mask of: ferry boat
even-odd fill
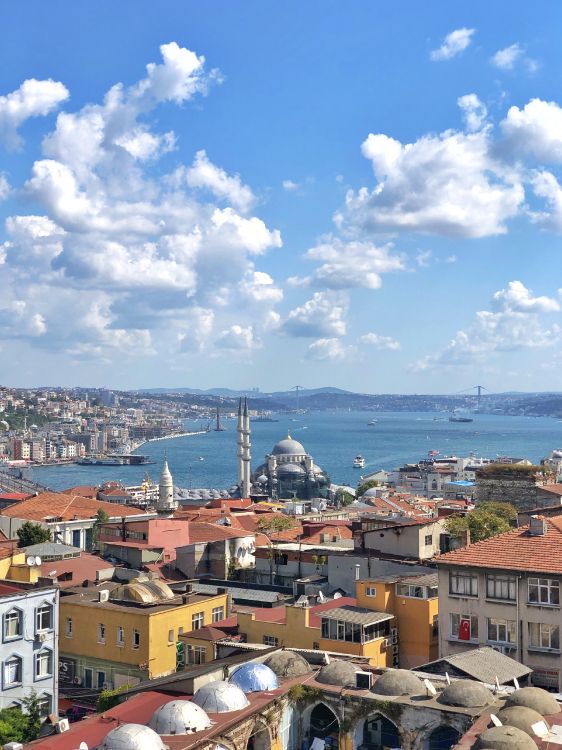
[[[123,459],[118,457],[100,456],[88,456],[80,459],[75,462],[80,465],[103,466],[121,466],[126,464],[126,461]]]
[[[366,424],[369,426],[373,426],[377,424],[377,420],[376,419],[372,419]]]
[[[353,468],[363,468],[365,465],[365,460],[363,456],[361,455],[357,455],[354,460],[353,463]]]
[[[449,422],[458,423],[470,423],[474,421],[473,419],[465,416],[461,416],[453,414],[449,418]]]

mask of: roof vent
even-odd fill
[[[530,517],[529,530],[530,535],[535,536],[542,536],[546,535],[547,531],[546,521],[543,516],[534,515]]]

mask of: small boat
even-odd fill
[[[363,456],[361,455],[357,455],[354,460],[353,463],[353,468],[363,468],[365,465],[365,460]]]
[[[204,461],[204,457],[203,456],[199,456],[198,459],[200,461]]]
[[[377,421],[376,419],[372,419],[366,424],[370,426],[376,425]]]

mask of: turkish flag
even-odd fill
[[[459,627],[459,640],[467,641],[471,639],[471,634],[470,619],[461,619]]]

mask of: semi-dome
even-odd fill
[[[515,691],[508,696],[506,703],[511,706],[523,706],[534,710],[543,716],[559,713],[561,709],[555,698],[547,691],[537,687],[524,687]]]
[[[467,708],[482,707],[493,703],[494,699],[492,693],[482,684],[469,680],[457,680],[445,688],[437,700],[442,704]]]
[[[250,704],[244,693],[237,685],[221,680],[216,680],[208,683],[197,690],[193,697],[193,702],[209,713],[224,713],[241,710]]]
[[[101,750],[165,750],[165,746],[158,734],[150,727],[139,724],[122,724],[109,732],[99,746]]]
[[[279,474],[287,475],[288,474],[301,475],[306,474],[306,469],[299,464],[293,463],[286,463],[280,465],[277,470]]]
[[[528,734],[516,727],[510,726],[503,726],[497,727],[495,726],[481,733],[475,747],[488,750],[537,750],[537,746]]]
[[[425,689],[421,680],[410,671],[403,669],[394,669],[386,672],[378,677],[371,692],[378,694],[394,696],[405,695],[419,695],[425,693]]]
[[[273,690],[277,689],[279,685],[277,677],[271,668],[262,663],[248,663],[242,665],[234,670],[230,677],[230,682],[236,685],[245,693]]]
[[[356,683],[356,673],[361,670],[349,661],[335,660],[322,667],[316,678],[317,682],[344,687],[355,687]]]
[[[148,723],[148,726],[160,735],[182,735],[194,733],[207,729],[211,727],[211,722],[205,711],[202,708],[191,701],[183,700],[175,700],[164,704],[157,709]]]
[[[279,677],[287,677],[292,678],[304,675],[311,671],[310,665],[303,656],[295,652],[285,651],[280,651],[273,654],[266,659],[264,663]]]
[[[517,727],[532,737],[536,736],[532,729],[533,725],[539,722],[544,721],[542,715],[535,710],[524,706],[509,706],[502,709],[498,714],[498,718],[501,720],[502,724]]]
[[[302,444],[288,436],[287,438],[280,441],[273,447],[272,452],[273,455],[306,455],[306,452]]]

